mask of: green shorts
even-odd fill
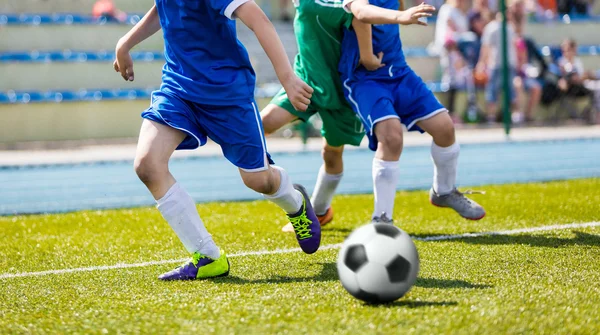
[[[287,95],[282,88],[270,102],[271,103],[283,108],[291,114],[306,122],[314,114],[319,113],[323,123],[321,133],[329,145],[336,147],[347,145],[359,146],[364,136],[364,128],[360,120],[349,106],[342,106],[337,109],[322,109],[318,110],[311,105],[306,112],[296,111],[289,100]]]

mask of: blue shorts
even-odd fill
[[[419,121],[427,119],[447,110],[437,99],[420,77],[416,75],[412,69],[408,68],[401,75],[386,77],[367,78],[360,80],[345,80],[344,85],[346,98],[363,123],[369,140],[369,148],[374,151],[377,149],[377,139],[375,135],[374,128],[378,122],[392,118],[398,118],[403,125],[410,131],[424,131],[416,125]]]
[[[141,113],[143,118],[177,129],[188,134],[176,150],[195,149],[205,144],[209,138],[221,146],[223,154],[232,164],[247,172],[257,172],[267,170],[272,161],[267,151],[261,119],[255,102],[252,101],[244,105],[226,106],[214,106],[195,103],[161,91],[156,91],[152,93],[150,108]]]
[[[499,94],[503,90],[503,86],[502,69],[494,69],[489,76],[489,80],[486,86],[485,91],[486,101],[490,103],[494,103],[498,102]],[[516,95],[513,82],[516,75],[516,70],[511,70],[509,74],[510,88],[510,100],[512,103],[516,99]]]

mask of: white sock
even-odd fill
[[[337,174],[329,174],[325,171],[325,167],[323,164],[320,169],[317,177],[317,181],[312,195],[311,202],[315,211],[316,215],[324,215],[327,211],[331,205],[332,200],[338,186],[343,176],[343,173]]]
[[[215,259],[220,258],[220,251],[205,227],[197,211],[194,201],[191,196],[176,182],[168,191],[163,198],[157,200],[157,207],[166,221],[167,221],[187,250],[191,253],[197,252]]]
[[[399,177],[399,161],[384,161],[377,158],[373,159],[372,173],[374,189],[375,207],[373,215],[378,217],[385,213],[389,219],[392,219],[396,189]]]
[[[453,145],[444,148],[432,143],[431,151],[431,155],[434,165],[433,190],[439,195],[445,195],[451,193],[455,186],[456,182],[458,158],[460,151],[460,146],[456,141]]]
[[[302,206],[303,202],[303,197],[301,193],[293,187],[291,180],[284,169],[280,167],[272,165],[271,167],[276,170],[280,173],[280,185],[278,190],[275,194],[271,195],[264,195],[265,199],[266,199],[274,203],[280,207],[288,214],[294,214],[298,213]]]

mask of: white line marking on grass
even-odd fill
[[[600,226],[600,222],[590,222],[586,223],[580,223],[557,225],[499,231],[450,235],[444,235],[419,238],[413,238],[416,240],[425,242],[442,241],[489,236],[515,235],[525,233],[561,230],[596,227]],[[0,274],[0,279],[5,279],[25,277],[33,277],[49,275],[56,275],[80,272],[102,271],[118,269],[136,268],[141,267],[161,265],[177,263],[182,263],[189,259],[170,259],[172,260],[154,261],[141,263],[125,264],[118,264],[107,266],[97,266],[77,268],[44,271],[36,272],[8,273]],[[252,256],[258,256],[301,252],[301,248],[292,248],[288,249],[281,249],[258,251],[243,252],[229,255],[230,258]],[[322,246],[319,250],[324,250],[339,249],[342,244],[331,244]]]
[[[513,235],[525,233],[559,230],[565,230],[579,228],[584,228],[595,227],[600,226],[600,222],[590,222],[586,223],[555,225],[518,229],[492,232],[470,233],[455,235],[445,235],[435,236],[420,238],[414,238],[415,240],[427,242],[436,241],[454,240],[458,239],[479,237],[488,236],[509,235]]]

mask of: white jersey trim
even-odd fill
[[[226,8],[224,12],[224,14],[227,18],[231,19],[235,19],[234,14],[235,10],[239,8],[242,5],[253,0],[233,0]]]
[[[346,12],[351,13],[351,11],[348,7],[349,4],[355,1],[356,0],[344,0],[343,3],[343,8]]]

